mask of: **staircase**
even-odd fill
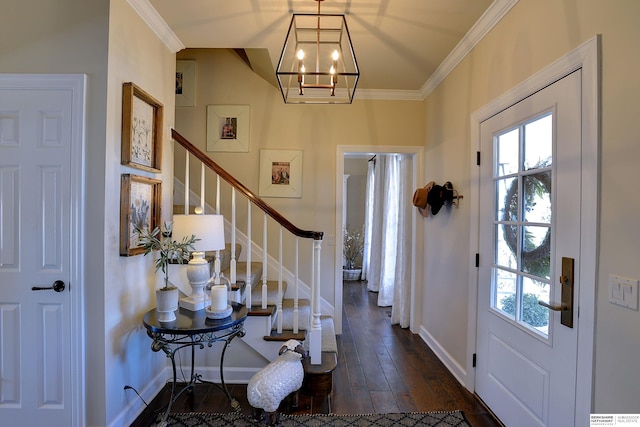
[[[228,300],[242,303],[249,307],[249,315],[245,323],[245,335],[242,339],[265,359],[265,364],[275,359],[283,342],[289,339],[302,341],[310,356],[304,360],[305,376],[304,387],[308,393],[319,396],[328,394],[331,390],[332,372],[337,364],[337,348],[333,318],[321,315],[320,282],[320,255],[323,233],[299,229],[238,181],[173,129],[172,136],[176,142],[174,171],[184,177],[175,176],[176,187],[183,186],[184,203],[174,205],[174,213],[193,213],[198,206],[206,213],[220,213],[225,216],[226,234],[231,236],[225,250],[205,253],[217,278],[221,274],[232,282]],[[311,264],[302,265],[311,271],[305,279],[300,272],[300,253],[312,254]],[[195,193],[190,186],[192,176],[199,177],[199,193]],[[284,257],[284,246],[296,248],[294,253]],[[246,203],[246,212],[239,216],[237,207]],[[269,236],[277,234],[277,244],[270,243]],[[261,228],[258,232],[260,246],[255,241],[254,230]],[[207,184],[212,184],[215,190],[206,192]],[[222,203],[222,198],[229,194],[229,203]],[[242,227],[237,222],[241,216],[243,221]],[[238,202],[238,195],[247,200]],[[229,188],[222,188],[224,182]],[[269,251],[277,253],[276,258]],[[262,221],[254,221],[261,216]]]

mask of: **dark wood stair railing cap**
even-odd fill
[[[262,199],[233,177],[229,173],[216,163],[207,155],[200,150],[174,129],[172,129],[172,138],[203,163],[212,170],[264,212],[289,231],[296,236],[303,238],[309,238],[315,240],[323,240],[323,232],[315,231],[308,231],[299,229]]]

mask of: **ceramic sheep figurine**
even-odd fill
[[[256,373],[251,379],[247,387],[247,395],[250,405],[255,408],[253,416],[261,421],[264,417],[268,425],[274,425],[278,423],[279,416],[277,410],[283,400],[290,394],[299,390],[303,384],[304,370],[302,364],[302,358],[307,354],[299,341],[293,339],[288,341],[280,348],[279,357]]]

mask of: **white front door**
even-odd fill
[[[81,289],[75,258],[78,226],[77,190],[77,164],[72,164],[72,159],[79,159],[77,145],[81,144],[81,106],[76,105],[83,97],[77,93],[84,87],[81,77],[62,84],[45,82],[46,78],[0,76],[0,417],[3,425],[27,425],[66,426],[79,425],[73,410],[82,376],[82,363],[78,363],[77,350],[81,329],[81,324],[74,324],[78,302],[71,295]]]
[[[577,309],[572,313],[573,328],[561,324],[561,314],[539,305],[538,301],[560,306],[561,298],[561,258],[566,257],[574,259],[575,282],[575,296],[580,283],[581,129],[581,70],[578,70],[483,122],[480,127],[481,148],[479,226],[480,256],[479,261],[476,391],[506,426],[573,426],[576,406]]]

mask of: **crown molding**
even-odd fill
[[[186,48],[185,46],[177,36],[171,29],[157,11],[150,3],[148,0],[127,0],[128,3],[158,37],[173,54]]]
[[[377,89],[356,89],[354,100],[363,100],[367,99],[372,100],[393,100],[416,101],[421,101],[425,99],[420,90],[399,90]]]
[[[425,83],[420,91],[423,100],[427,97],[446,77],[469,53],[486,35],[494,26],[498,24],[509,11],[520,0],[495,0],[492,4],[461,40],[447,57]]]

